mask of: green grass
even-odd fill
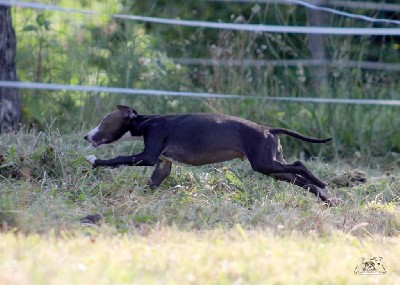
[[[400,277],[398,253],[400,226],[400,178],[397,164],[379,160],[369,165],[361,164],[358,157],[327,162],[316,159],[306,161],[306,165],[323,180],[330,183],[332,192],[345,201],[336,208],[327,208],[311,194],[298,187],[278,181],[252,171],[248,162],[237,160],[225,163],[201,167],[186,167],[174,165],[172,174],[158,190],[152,190],[145,186],[153,168],[143,167],[124,167],[115,169],[91,168],[84,159],[85,155],[93,154],[105,158],[140,151],[142,143],[124,143],[118,146],[93,149],[83,141],[83,133],[66,135],[51,131],[44,133],[24,133],[1,135],[0,140],[0,221],[2,232],[0,236],[0,284],[120,284],[124,283],[175,284],[189,283],[198,284],[288,284],[397,284]],[[362,257],[382,256],[388,273],[384,276],[359,276],[352,273]],[[99,213],[104,217],[102,226],[85,227],[78,221],[87,215]],[[356,182],[365,177],[367,182]]]

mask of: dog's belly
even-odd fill
[[[192,166],[197,166],[227,161],[238,158],[244,159],[245,155],[241,152],[236,150],[219,150],[219,151],[196,153],[189,153],[169,152],[165,152],[161,157],[170,161]]]

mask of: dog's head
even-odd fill
[[[105,116],[97,127],[88,132],[85,136],[84,139],[91,143],[93,147],[97,147],[104,144],[109,144],[118,140],[124,139],[132,139],[133,137],[129,129],[131,120],[137,117],[137,112],[131,108],[126,106],[118,105],[117,108],[118,110],[110,113]]]

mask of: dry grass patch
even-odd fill
[[[0,283],[5,285],[32,284],[399,284],[400,280],[399,238],[373,238],[361,240],[338,233],[328,238],[319,238],[292,233],[291,235],[277,236],[268,231],[245,231],[239,225],[229,230],[219,230],[188,232],[182,232],[170,227],[154,229],[143,235],[110,235],[105,227],[88,235],[66,233],[57,238],[53,233],[44,236],[34,235],[4,234],[0,235]],[[362,257],[370,258],[377,256],[383,257],[383,264],[387,272],[383,275],[365,276],[353,274],[355,267],[359,264]]]

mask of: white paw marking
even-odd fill
[[[95,160],[97,159],[96,156],[92,155],[88,155],[90,156],[85,156],[85,159],[93,165],[95,164]]]

